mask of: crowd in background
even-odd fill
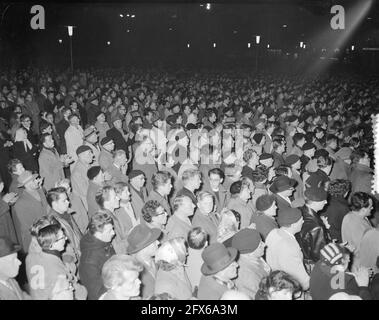
[[[31,69],[4,71],[0,76],[0,238],[0,299],[65,299],[70,300],[181,299],[239,300],[312,299],[379,299],[379,197],[372,189],[374,141],[371,116],[378,110],[379,88],[378,79],[355,77],[345,74],[311,78],[269,74],[257,76],[246,71],[196,71],[92,69],[71,74],[50,70]]]

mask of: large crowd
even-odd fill
[[[374,141],[370,116],[378,110],[379,80],[343,74],[313,77],[266,74],[257,76],[246,71],[206,71],[184,70],[177,72],[160,69],[91,69],[70,73],[29,68],[2,72],[0,79],[0,273],[0,299],[130,300],[194,299],[215,300],[276,300],[379,299],[379,197],[372,189]]]

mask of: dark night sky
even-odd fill
[[[270,44],[271,48],[278,48],[288,51],[294,51],[300,40],[312,45],[312,40],[322,30],[328,30],[324,43],[318,45],[333,47],[333,36],[338,36],[338,31],[332,31],[328,25],[331,17],[330,8],[334,1],[317,0],[279,1],[249,1],[242,4],[222,3],[212,4],[209,11],[198,3],[142,4],[124,3],[106,4],[100,3],[62,4],[56,3],[44,5],[46,13],[46,30],[33,31],[30,27],[30,9],[33,3],[28,4],[18,3],[9,5],[2,22],[1,37],[13,51],[20,55],[57,57],[58,61],[68,51],[68,37],[65,25],[75,25],[73,41],[76,59],[96,59],[127,56],[159,56],[176,55],[186,50],[187,42],[191,45],[192,54],[197,54],[212,49],[212,43],[217,42],[217,50],[230,53],[246,50],[248,42],[254,43],[256,34],[262,35],[262,45]],[[374,4],[357,30],[350,36],[349,42],[360,46],[379,45],[379,14],[378,5]],[[342,0],[337,4],[343,4],[348,14],[350,6],[360,1]],[[127,13],[137,15],[134,19],[125,17]],[[1,4],[2,14],[7,5]],[[119,17],[119,13],[124,14],[124,18]],[[107,41],[111,42],[110,46],[105,45]],[[63,43],[59,44],[58,39],[62,39]],[[287,27],[283,28],[284,23]]]

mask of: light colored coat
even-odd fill
[[[72,159],[76,161],[78,157],[76,153],[77,148],[83,144],[84,140],[84,135],[82,127],[79,124],[78,128],[74,127],[75,126],[70,125],[66,131],[64,136],[65,138],[67,150],[67,154],[72,157]]]
[[[187,274],[193,289],[194,289],[199,286],[201,277],[202,276],[201,269],[201,265],[203,264],[202,253],[204,249],[196,249],[188,248],[188,255],[186,263],[187,266],[186,269]]]
[[[182,300],[187,300],[192,298],[192,287],[187,275],[183,266],[178,266],[174,269],[169,271],[165,271],[161,268],[157,270],[155,285],[155,294],[167,293],[175,299]]]
[[[187,240],[188,232],[192,229],[192,225],[184,221],[179,218],[174,214],[169,218],[166,226],[167,236],[167,240],[169,240],[178,237],[182,237]]]
[[[129,188],[131,196],[131,204],[133,208],[135,214],[141,221],[143,220],[142,213],[142,209],[147,200],[148,196],[146,189],[144,187],[141,189],[142,195],[143,193],[143,197],[142,199],[136,190],[135,190],[133,186],[130,185],[130,188]]]
[[[227,208],[232,209],[238,212],[241,216],[241,222],[240,229],[246,228],[251,224],[253,215],[252,207],[238,197],[234,198],[231,198],[227,204]]]
[[[360,217],[359,215],[353,212],[350,212],[343,218],[341,230],[342,238],[342,242],[348,242],[348,244],[354,248],[354,254],[358,254],[359,249],[361,241],[365,233],[373,229],[368,219]]]
[[[300,247],[295,237],[287,232],[282,228],[277,229],[273,229],[268,235],[266,239],[267,250],[266,251],[266,260],[273,271],[278,270],[285,271],[299,281],[305,291],[309,286],[309,276],[307,273],[303,264],[303,255]]]
[[[0,279],[0,301],[5,300],[31,300],[31,298],[27,293],[22,291],[18,283],[15,279],[11,278],[6,280]]]
[[[41,177],[44,178],[44,182],[43,186],[47,191],[55,187],[55,183],[65,178],[63,168],[63,164],[60,160],[59,153],[55,150],[54,152],[45,148],[43,148],[39,156],[38,162],[39,164],[39,172]]]
[[[129,179],[127,175],[123,173],[122,173],[121,169],[117,168],[113,163],[112,165],[108,167],[108,172],[112,177],[111,181],[112,181],[113,184],[115,184],[119,182],[129,183]]]
[[[113,157],[112,153],[109,152],[104,149],[102,149],[99,155],[99,164],[100,166],[103,171],[107,171],[109,167],[113,164]]]

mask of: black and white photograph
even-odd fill
[[[195,318],[200,315],[237,318],[245,307],[248,313],[257,303],[242,300],[321,300],[379,300],[379,2],[372,0],[252,0],[244,2],[77,2],[0,2],[0,300],[129,300],[131,318]]]

